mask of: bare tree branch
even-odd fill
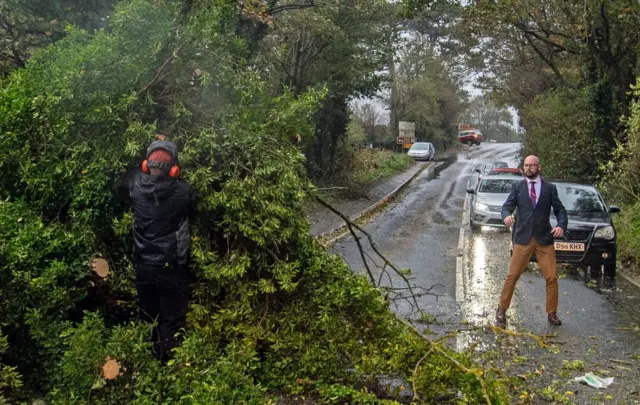
[[[360,242],[360,239],[356,234],[351,223],[347,222],[347,227],[348,225],[349,230],[357,244],[359,249],[359,251],[365,267],[369,276],[371,282],[375,287],[375,279],[367,262],[366,258],[364,254],[364,251]]]
[[[416,308],[420,308],[414,291],[414,289],[411,285],[410,281],[403,272],[399,269],[381,253],[370,234],[365,231],[359,226],[353,222],[347,217],[319,196],[315,196],[315,199],[320,203],[340,217],[346,222],[353,236],[354,234],[352,227],[363,233],[367,238],[371,247],[374,251],[384,262],[387,266],[394,270],[395,273],[404,281],[408,288]],[[356,238],[359,248],[361,248],[358,238]],[[375,287],[375,279],[372,279],[372,281]]]
[[[525,32],[524,35],[527,42],[531,47],[540,57],[552,70],[562,85],[566,84],[564,78],[559,70],[555,64],[538,48],[530,37]]]
[[[564,46],[556,42],[544,37],[540,35],[535,31],[530,29],[524,24],[520,22],[513,25],[525,34],[532,36],[537,39],[552,47],[565,52],[574,53],[576,52],[571,52]]]

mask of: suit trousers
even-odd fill
[[[526,269],[533,254],[535,252],[537,261],[542,271],[546,284],[546,313],[557,312],[558,302],[558,288],[556,258],[555,250],[553,245],[540,245],[533,236],[526,245],[514,244],[509,273],[505,279],[499,303],[499,307],[505,311],[509,308],[514,291],[515,285],[522,274]]]

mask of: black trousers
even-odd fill
[[[161,267],[138,264],[136,268],[136,285],[139,307],[141,311],[142,318],[151,322],[157,321],[157,328],[154,327],[152,340],[154,345],[154,355],[164,363],[169,359],[171,350],[181,343],[175,336],[185,325],[190,293],[189,288],[190,278],[187,266],[169,267]]]

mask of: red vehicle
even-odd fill
[[[487,176],[494,175],[509,175],[514,174],[512,175],[519,176],[524,177],[524,176],[521,170],[517,168],[493,168],[488,174],[487,172]]]
[[[466,144],[470,146],[474,144],[479,145],[484,139],[482,135],[479,130],[475,129],[471,129],[469,130],[465,130],[459,132],[458,138],[461,143]]]

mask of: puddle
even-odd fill
[[[443,164],[429,171],[427,178],[427,180],[431,180],[439,178],[440,173],[459,160],[457,154],[452,154],[438,160],[439,162],[443,162]]]

